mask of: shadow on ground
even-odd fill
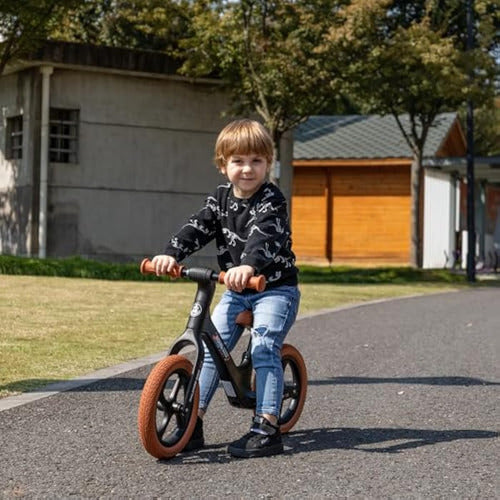
[[[498,438],[500,433],[487,430],[464,429],[458,430],[439,430],[392,428],[319,428],[288,433],[283,439],[285,447],[285,455],[292,455],[327,450],[352,450],[370,453],[401,453],[411,449],[459,440],[488,439]],[[212,446],[208,445],[202,450],[190,453],[182,453],[169,460],[160,461],[161,463],[170,464],[180,463],[184,464],[215,463],[221,463],[236,460],[227,453],[227,444]]]
[[[434,376],[430,377],[333,377],[322,380],[316,380],[308,381],[309,385],[329,385],[384,384],[404,384],[411,385],[416,384],[442,386],[481,386],[500,385],[500,382],[489,381],[477,378],[457,376]]]

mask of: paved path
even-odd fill
[[[482,289],[383,302],[302,319],[296,323],[288,339],[302,350],[310,373],[309,396],[299,425],[285,438],[286,453],[282,456],[248,460],[231,459],[226,452],[227,444],[248,430],[250,413],[230,408],[219,390],[206,419],[207,448],[197,453],[184,454],[166,462],[157,461],[145,453],[138,440],[136,418],[140,390],[151,366],[144,366],[111,378],[0,412],[0,498],[187,498],[318,498],[500,498],[498,479],[499,462],[500,310],[500,288]]]

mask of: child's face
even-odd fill
[[[228,177],[233,186],[234,195],[239,198],[249,198],[258,191],[258,190],[265,181],[267,173],[269,172],[270,166],[264,156],[256,154],[234,154],[229,157],[226,165],[221,168],[221,172]]]

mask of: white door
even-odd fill
[[[423,268],[437,268],[450,267],[454,264],[453,253],[455,249],[456,192],[451,175],[434,170],[426,169],[424,181],[424,209]]]

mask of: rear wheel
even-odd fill
[[[147,379],[141,394],[138,416],[138,427],[141,440],[146,451],[153,456],[160,459],[170,458],[176,455],[186,446],[195,428],[199,401],[199,388],[197,384],[192,402],[186,407],[184,403],[188,385],[192,375],[193,367],[191,362],[182,355],[170,355],[158,363],[153,369]]]
[[[281,353],[284,376],[284,390],[280,416],[278,422],[282,433],[287,433],[297,422],[300,417],[306,399],[307,387],[307,370],[302,356],[296,348],[288,344],[284,344],[282,348]]]

